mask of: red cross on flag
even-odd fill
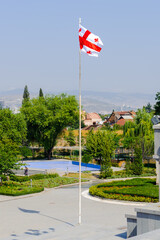
[[[101,51],[103,44],[100,38],[92,33],[81,25],[79,25],[79,40],[81,52],[82,51],[86,53],[90,56],[93,56],[98,57],[98,53]]]

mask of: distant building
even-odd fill
[[[101,124],[102,122],[102,120],[100,116],[98,116],[100,115],[94,112],[90,113],[86,113],[84,116],[83,120],[85,125],[88,126],[94,125],[97,124]]]
[[[105,123],[109,123],[111,125],[117,124],[121,126],[122,126],[126,123],[125,122],[129,121],[133,121],[136,115],[137,114],[133,111],[126,111],[114,112],[114,109],[110,116],[105,122]]]

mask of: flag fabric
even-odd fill
[[[98,53],[101,51],[103,44],[100,38],[94,34],[92,33],[81,25],[79,25],[79,39],[80,47],[81,51],[82,51],[88,54],[89,56],[93,56],[98,57]]]

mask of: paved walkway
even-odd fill
[[[125,205],[115,204],[112,202],[106,203],[102,201],[98,202],[82,196],[82,224],[78,225],[78,186],[74,185],[57,189],[50,189],[38,194],[20,197],[12,197],[0,196],[0,240],[34,240],[38,239],[47,240],[80,240],[84,239],[89,240],[102,240],[107,239],[111,240],[126,239],[126,223],[125,214],[133,214],[134,212],[135,205],[131,205],[127,202]],[[87,183],[82,184],[82,192],[86,191],[91,184]]]

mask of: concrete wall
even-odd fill
[[[159,184],[159,180],[160,174],[159,175],[160,169],[160,124],[155,125],[153,126],[154,132],[154,155],[153,157],[156,161],[156,170],[157,176],[156,183]]]

